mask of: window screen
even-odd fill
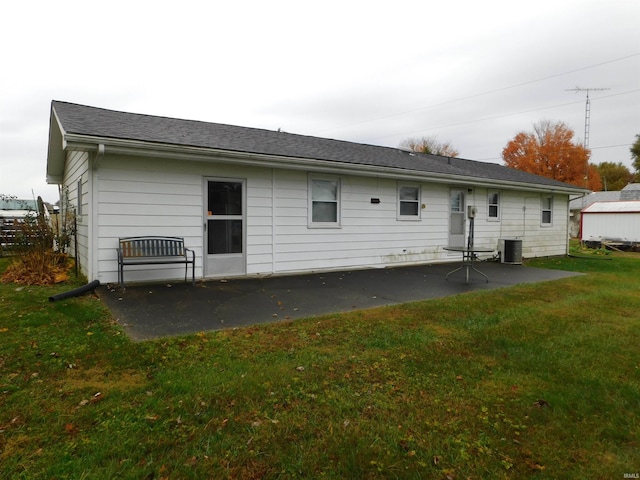
[[[552,215],[553,197],[544,197],[542,198],[541,221],[542,224],[552,224]]]
[[[310,183],[311,187],[311,223],[338,223],[339,189],[339,184],[338,180],[319,179],[311,179]]]
[[[496,192],[490,192],[488,198],[488,215],[490,219],[498,219],[499,217],[500,194]]]
[[[399,212],[400,216],[408,216],[417,217],[419,214],[419,187],[415,186],[399,186]]]

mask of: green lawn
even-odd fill
[[[23,479],[344,478],[434,478],[438,479],[535,478],[615,479],[640,472],[640,256],[615,254],[606,259],[570,258],[538,260],[534,265],[589,272],[579,277],[320,318],[138,343],[131,342],[97,299],[90,296],[49,303],[48,296],[77,286],[33,287],[0,284],[0,478]],[[0,258],[0,272],[7,266]]]

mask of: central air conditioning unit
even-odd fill
[[[522,239],[498,239],[498,250],[500,254],[500,259],[501,263],[514,264],[522,264]]]

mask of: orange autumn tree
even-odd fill
[[[602,187],[601,179],[596,167],[588,163],[590,151],[580,144],[573,142],[574,132],[562,122],[555,122],[544,120],[534,124],[534,131],[529,133],[525,132],[518,133],[507,145],[502,152],[502,158],[507,166],[588,189],[598,192]]]

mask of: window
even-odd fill
[[[500,192],[489,192],[488,197],[488,219],[492,221],[498,221],[500,218]]]
[[[452,189],[450,192],[450,206],[449,229],[449,245],[464,245],[465,221],[464,204],[465,206],[465,194],[463,190]]]
[[[208,181],[208,207],[209,215],[242,215],[242,199],[243,195],[241,182],[213,181]]]
[[[338,179],[322,178],[309,178],[310,201],[310,208],[311,216],[309,226],[339,226],[340,218],[340,183]]]
[[[553,197],[542,197],[541,214],[541,225],[552,225],[552,217]]]
[[[83,203],[82,178],[80,177],[77,182],[77,217],[81,217],[83,214]]]
[[[404,219],[411,218],[415,219],[419,218],[420,212],[420,188],[417,186],[399,185],[398,190],[398,209],[399,217]]]
[[[463,213],[464,203],[464,193],[459,190],[451,190],[450,206],[451,212]]]
[[[207,184],[207,251],[208,255],[217,254],[230,254],[243,253],[243,183],[236,181],[217,181],[209,180]]]

